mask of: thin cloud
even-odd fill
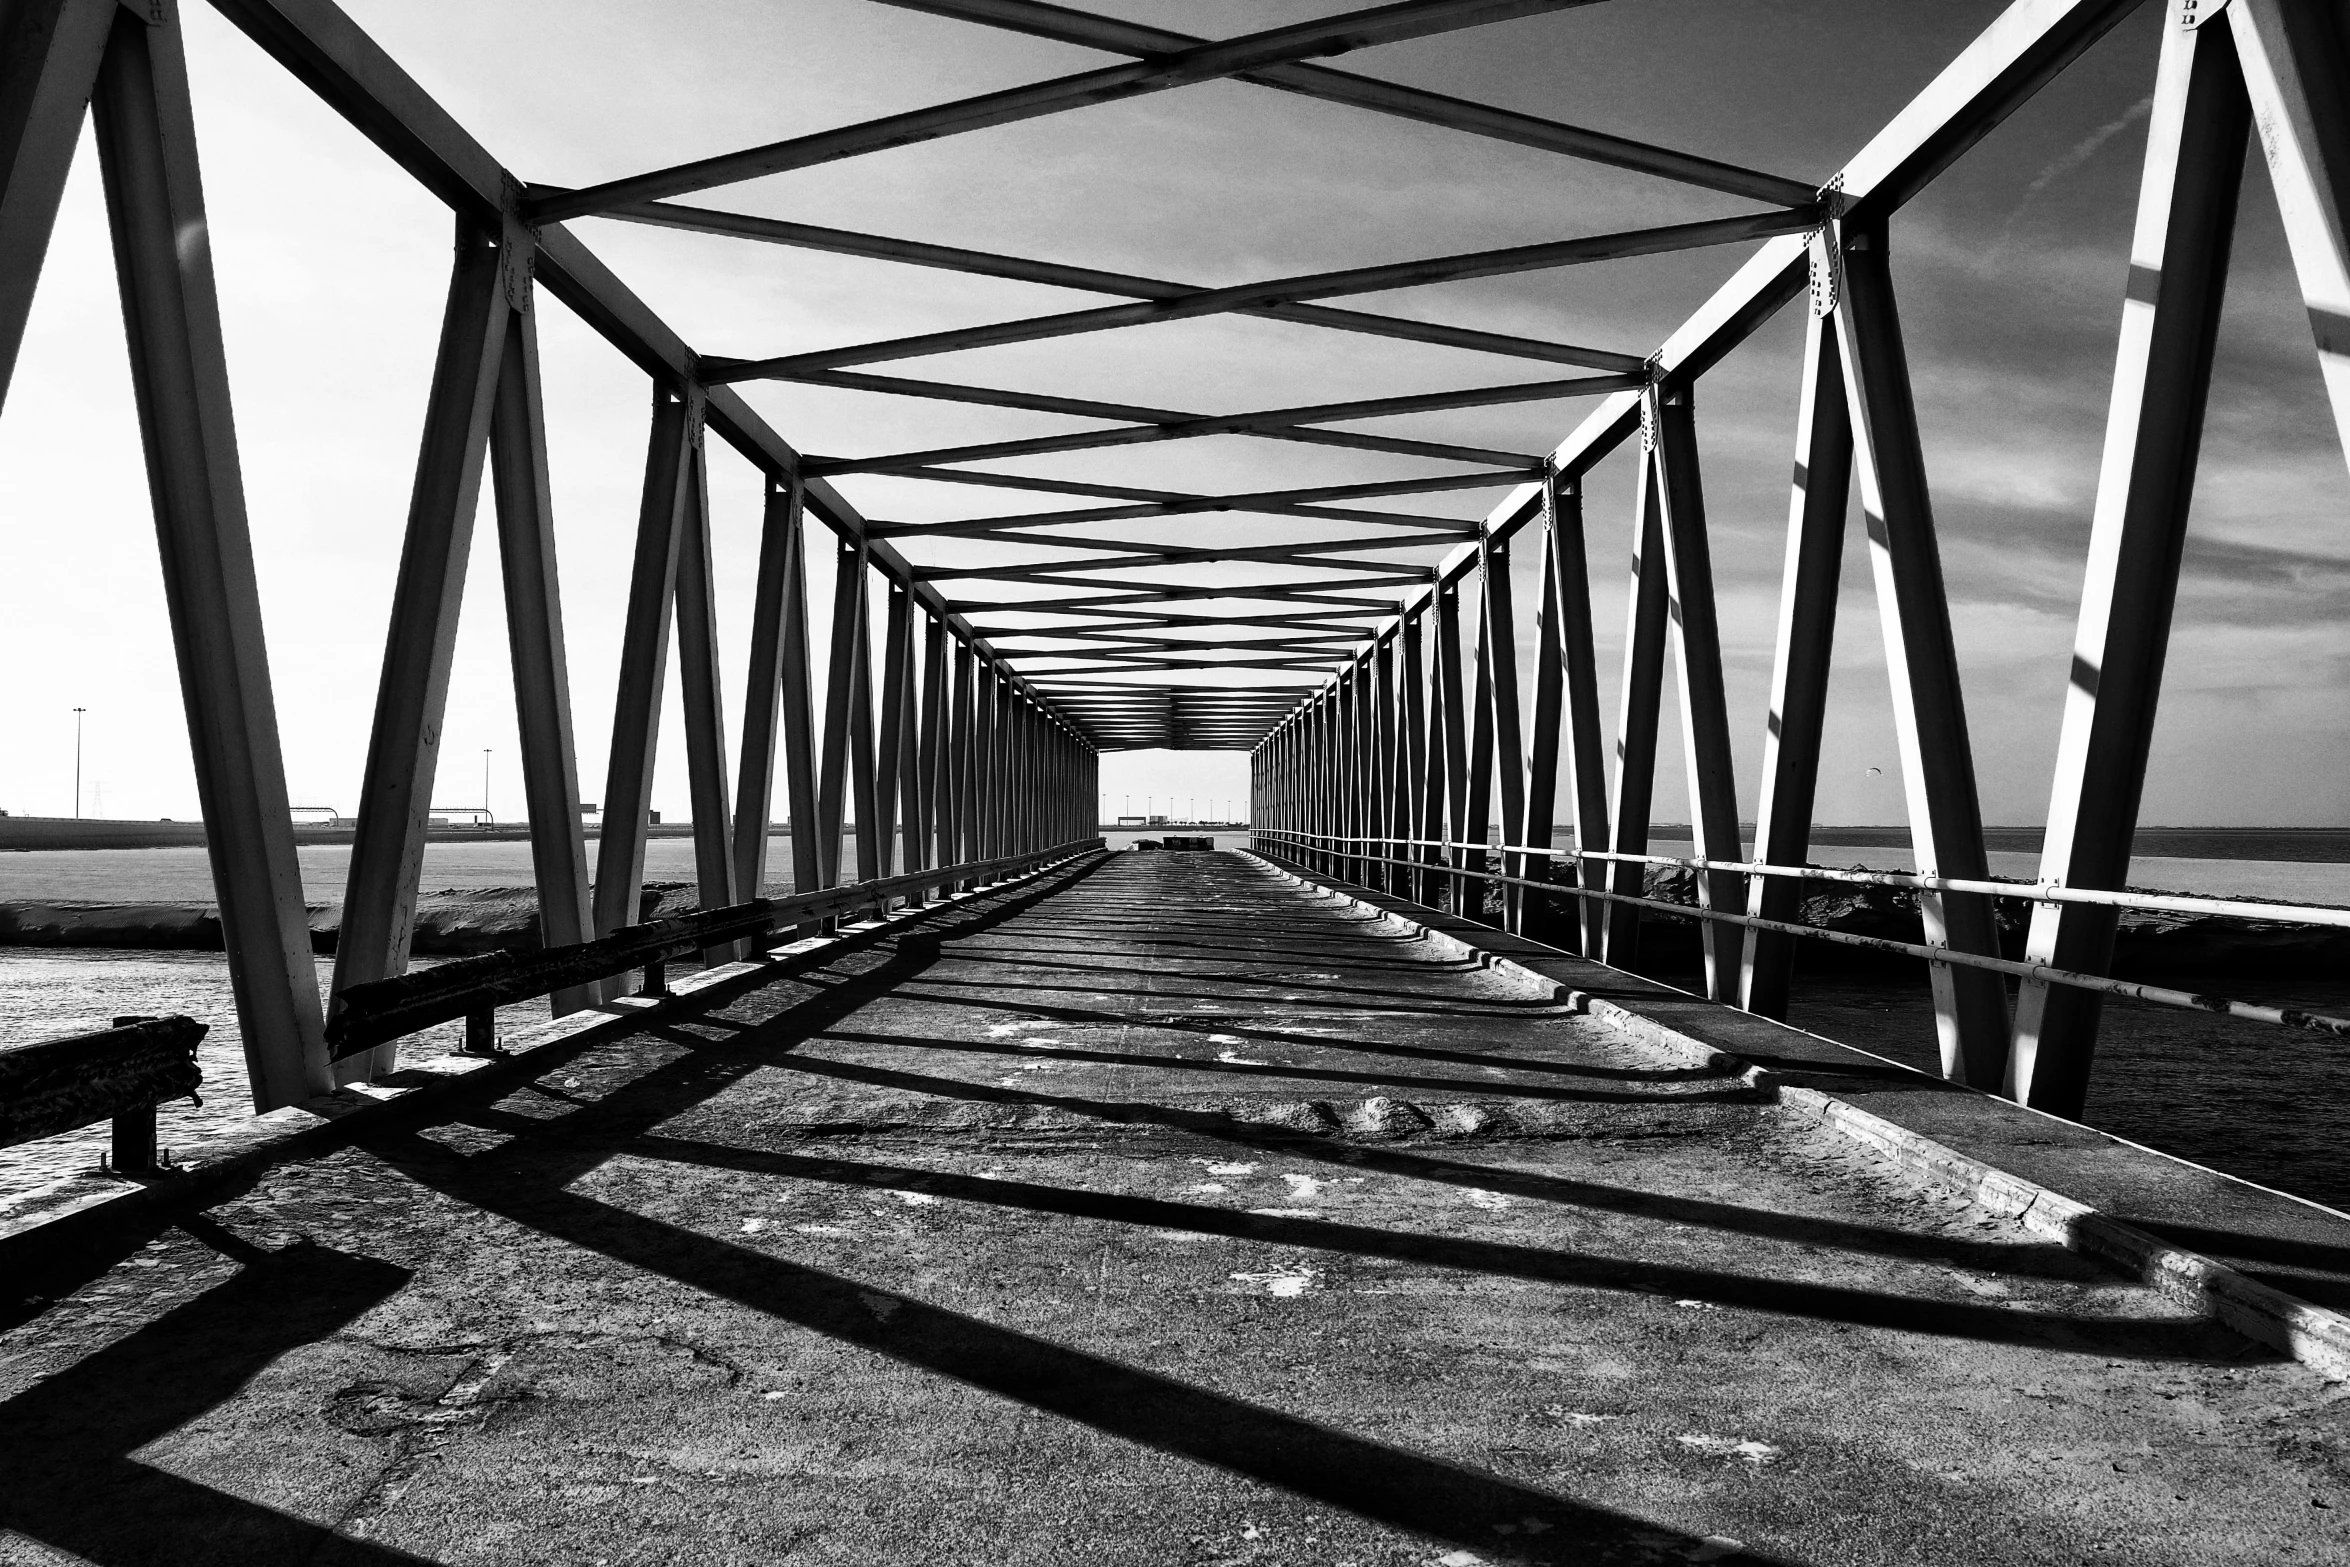
[[[2150,116],[2152,101],[2151,93],[2129,106],[2123,113],[2095,129],[2040,171],[2008,214],[1996,239],[1985,253],[1986,260],[1999,254],[2010,242],[2015,229],[2027,211],[2051,185],[2085,165],[2114,138]]]

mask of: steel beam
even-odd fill
[[[1852,434],[1833,315],[1816,309],[1807,326],[1794,467],[1755,838],[1755,858],[1778,866],[1808,864],[1852,471]],[[1763,1016],[1786,1018],[1796,941],[1782,932],[1749,930],[1739,1004]],[[1799,922],[1805,886],[1789,877],[1752,877],[1746,910],[1753,916],[1789,923]],[[1823,280],[1829,276],[1824,240],[1818,253]]]
[[[713,360],[707,374],[714,383],[789,377],[805,372],[965,351],[1222,314],[1274,302],[1302,302],[1677,252],[1806,231],[1818,225],[1817,209],[1808,207],[1656,227],[1201,290],[1174,299],[1142,301],[756,360]]]
[[[1855,468],[1869,539],[1917,870],[1926,875],[1979,880],[1988,876],[1981,816],[1953,637],[1909,375],[1883,229],[1843,224],[1843,251],[1836,321],[1854,438]],[[2009,1019],[2003,978],[1984,970],[1936,964],[1931,971],[1945,1075],[1994,1092],[2004,1085]],[[1926,944],[1991,957],[2000,956],[1992,901],[1981,894],[1919,892]]]
[[[851,777],[850,751],[855,741],[851,713],[858,684],[857,662],[865,650],[863,627],[867,611],[866,566],[862,542],[841,539],[835,551],[835,577],[819,775],[818,848],[822,887],[841,885],[840,847],[860,792]]]
[[[1492,657],[1487,638],[1491,624],[1481,601],[1470,632],[1475,641],[1464,662],[1469,690],[1465,713],[1468,741],[1464,774],[1465,794],[1454,835],[1457,841],[1475,847],[1455,849],[1455,866],[1478,872],[1489,871],[1495,758],[1495,716],[1493,706]],[[1482,922],[1489,883],[1478,877],[1455,878],[1454,911]],[[1476,578],[1481,597],[1491,578],[1482,568]]]
[[[2288,239],[2345,456],[2350,458],[2350,42],[2338,7],[2319,0],[2235,0],[2224,20],[2239,60]]]
[[[331,0],[212,0],[213,6],[433,194],[481,223],[500,224],[522,185]],[[674,384],[699,384],[700,360],[682,339],[566,229],[550,224],[531,231],[538,242],[537,276],[550,292],[649,376]],[[739,395],[724,387],[705,387],[707,426],[768,476],[782,483],[797,471],[800,457]],[[827,526],[846,536],[862,537],[865,523],[857,509],[826,483],[814,479],[806,485],[807,505]],[[887,542],[875,540],[868,553],[877,571],[903,581],[907,565]],[[915,598],[962,635],[967,625],[932,587],[916,587]]]
[[[596,867],[594,907],[599,937],[638,921],[659,723],[690,478],[694,427],[701,412],[698,398],[655,386],[645,476],[634,549],[630,590],[626,609]]]
[[[1660,518],[1665,539],[1671,649],[1676,670],[1688,791],[1697,856],[1713,861],[1739,861],[1743,855],[1708,537],[1691,396],[1684,388],[1653,394]],[[1701,926],[1708,996],[1717,1001],[1735,1004],[1743,965],[1743,931],[1737,926],[1706,920]],[[1732,872],[1704,872],[1697,878],[1699,907],[1741,913],[1747,902],[1744,878]]]
[[[2138,0],[2017,0],[1822,187],[1838,192],[1848,214],[1883,218],[1904,205],[2142,2]],[[1809,236],[1787,235],[1768,241],[1650,356],[1657,376],[1668,382],[1689,383],[1717,364],[1804,288]],[[1568,478],[1584,474],[1639,429],[1640,394],[1628,391],[1609,398],[1553,448],[1551,463]],[[1542,486],[1532,482],[1512,492],[1487,513],[1486,525],[1505,538],[1542,517]],[[1472,570],[1476,551],[1466,545],[1447,558],[1439,574],[1448,581]],[[1404,614],[1428,602],[1433,590],[1406,601]]]
[[[903,585],[892,583],[887,592],[882,651],[883,668],[874,782],[874,828],[880,876],[911,868],[910,859],[898,855],[901,825],[910,833],[918,817],[912,798],[915,782],[912,753],[915,737],[912,721],[913,629],[910,599]]]
[[[1610,850],[1620,854],[1646,854],[1648,850],[1670,599],[1662,505],[1652,453],[1643,453],[1639,472],[1615,749],[1616,764],[1608,810]],[[1608,903],[1604,920],[1600,957],[1611,966],[1629,969],[1637,964],[1640,910],[1630,904]],[[1610,862],[1607,885],[1620,896],[1643,897],[1644,877],[1641,865]]]
[[[2039,879],[2066,887],[2125,889],[2153,731],[2201,440],[2252,112],[2229,27],[2173,28],[2164,35],[2095,512]],[[2075,1118],[2083,1113],[2103,995],[2028,979],[2019,986],[2006,1092],[2032,1107]],[[2043,903],[2034,908],[2026,957],[2100,976],[2110,970],[2118,910],[2092,905]]]
[[[1436,599],[1433,625],[1430,770],[1433,801],[1442,801],[1442,814],[1431,808],[1430,814],[1442,828],[1425,836],[1465,842],[1470,762],[1470,721],[1458,584],[1446,584]],[[1441,884],[1448,890],[1444,907],[1457,914],[1466,912],[1461,903],[1466,881],[1455,873]],[[1457,872],[1467,865],[1467,850],[1455,850],[1441,856]]]
[[[1180,413],[1127,408],[1121,404],[1086,404],[1052,411],[1090,418],[1143,418],[1108,430],[1076,430],[1058,435],[888,453],[868,458],[811,458],[807,471],[830,475],[921,470],[945,463],[966,463],[1163,442],[1190,442],[1215,435],[1274,435],[1306,425],[1322,425],[1522,402],[1548,402],[1565,397],[1595,397],[1645,383],[1643,376],[1574,376],[1571,381],[1543,381],[1460,392],[1428,392],[1410,397],[1376,397],[1237,413]],[[1453,460],[1479,460],[1522,475],[1540,463],[1520,453],[1425,442],[1383,442],[1376,448],[1406,454],[1428,451]],[[1383,481],[1378,490],[1345,485],[1326,496],[1408,496],[1425,491]],[[1425,489],[1454,489],[1477,481],[1473,475],[1442,475]],[[821,386],[838,380],[810,375],[796,380]],[[1283,498],[1294,491],[1267,491],[1267,498]],[[1108,512],[1133,518],[1141,512]]]
[[[98,82],[101,61],[119,13],[119,0],[11,0],[0,8],[0,404],[4,401],[87,109]]]
[[[1119,511],[1126,516],[1161,516],[1236,509],[1236,502],[1266,514],[1393,522],[1398,525],[1428,525],[1448,520],[1395,513],[1320,509],[1304,503],[1332,498],[1397,495],[1495,487],[1516,477],[1516,468],[1488,474],[1468,474],[1256,493],[1240,496],[1211,495],[949,467],[896,470],[895,478],[1120,500],[1166,510]],[[1017,518],[980,519],[985,527],[1040,526],[1067,518],[1046,511]],[[872,523],[869,530],[877,538],[901,531],[934,531],[961,523]]]
[[[1486,669],[1480,681],[1489,694],[1493,760],[1505,843],[1527,844],[1526,756],[1519,682],[1517,621],[1508,543],[1488,537],[1480,571],[1482,620],[1481,653]],[[1505,888],[1505,928],[1522,934],[1525,902],[1522,888]],[[1528,875],[1527,858],[1522,853],[1505,856],[1504,873],[1522,878]]]
[[[96,81],[93,114],[165,592],[215,895],[257,1112],[297,1102],[333,1087],[287,793],[239,460],[177,7],[160,1],[143,16],[116,8]],[[39,216],[38,166],[47,153],[30,144],[57,134],[44,109],[44,128],[15,132],[23,172],[4,164],[18,216]],[[80,56],[57,64],[67,75],[28,90],[49,100],[82,69]],[[70,47],[87,53],[77,17]],[[11,75],[8,92],[25,93],[25,78]]]
[[[1289,63],[1243,73],[1237,79],[1301,95],[1488,137],[1762,201],[1785,204],[1805,200],[1812,188],[1796,181],[1615,136],[1313,64]],[[1163,54],[1198,44],[1191,35],[1094,15],[1035,0],[883,0],[891,5],[1002,27],[1068,43],[1143,56]]]
[[[993,126],[1194,84],[1286,62],[1444,33],[1509,18],[1592,3],[1588,0],[1409,0],[1210,43],[1129,65],[1112,66],[680,165],[579,190],[544,193],[532,203],[531,220],[546,223],[593,213],[617,204],[683,194]]]
[[[398,574],[361,791],[334,969],[335,992],[406,972],[466,572],[513,297],[527,289],[527,244],[461,219]],[[397,1046],[388,1045],[338,1064],[338,1073],[352,1078],[392,1069]]]
[[[764,242],[1135,298],[1168,299],[1198,292],[1194,285],[821,227],[739,213],[645,201],[613,209],[598,215],[655,226],[750,239]],[[1622,372],[1639,371],[1644,363],[1637,356],[1307,303],[1274,303],[1233,312],[1303,325]],[[1781,204],[1811,201],[1814,193],[1797,187]]]
[[[542,947],[576,945],[595,936],[572,720],[567,644],[561,607],[535,315],[527,292],[508,316],[489,437],[505,610]],[[595,1000],[589,986],[552,992],[549,1003],[557,1017],[580,1009]]]
[[[703,909],[729,907],[756,892],[735,888],[731,805],[728,792],[719,642],[715,618],[715,580],[711,550],[708,488],[701,430],[694,427],[681,517],[675,605],[679,667],[699,901]],[[731,961],[738,953],[730,946],[704,954],[708,963]]]
[[[770,483],[765,491],[744,699],[744,715],[739,753],[734,842],[734,882],[744,898],[764,897],[781,702],[787,598],[803,588],[798,569],[800,516],[796,498]]]
[[[920,729],[916,761],[918,770],[917,831],[908,849],[915,868],[952,864],[951,837],[952,788],[948,764],[950,741],[948,635],[942,622],[931,616],[924,623]]]

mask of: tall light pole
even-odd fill
[[[485,819],[490,818],[490,792],[491,748],[484,748],[482,753],[484,758],[484,808]]]
[[[74,819],[80,819],[82,814],[82,775],[83,719],[86,709],[78,706],[72,710],[76,717],[75,761],[74,770]]]

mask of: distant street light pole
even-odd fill
[[[490,792],[491,748],[483,748],[484,764],[484,810],[485,818],[490,817]]]
[[[74,772],[74,819],[80,819],[82,814],[82,773],[83,717],[87,709],[76,706],[73,710],[76,717],[75,759]]]

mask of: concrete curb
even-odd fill
[[[630,1031],[673,1014],[689,1012],[702,993],[749,981],[777,979],[970,901],[1011,891],[1087,858],[1081,854],[1004,880],[855,923],[831,935],[808,938],[771,949],[763,959],[720,965],[674,977],[666,997],[622,997],[512,1034],[499,1058],[442,1056],[402,1068],[437,1080],[390,1087],[358,1084],[262,1115],[202,1140],[174,1145],[182,1160],[172,1175],[142,1180],[95,1171],[71,1175],[0,1202],[0,1254],[61,1240],[93,1223],[131,1218],[149,1207],[200,1198],[219,1184],[283,1159],[319,1152],[341,1137],[344,1122],[379,1118],[394,1109],[416,1112],[487,1072],[520,1079],[557,1046],[592,1043],[600,1033]]]
[[[1409,923],[1445,955],[1508,970],[1553,990],[1573,1009],[1701,1067],[1745,1080],[1775,1103],[1794,1109],[1982,1209],[2149,1285],[2335,1381],[2350,1381],[2350,1317],[2259,1282],[2220,1261],[2190,1250],[1818,1089],[1786,1082],[1781,1074],[1614,1003],[1574,989],[1418,917],[1438,912],[1315,878],[1250,852],[1250,857],[1294,885]]]

